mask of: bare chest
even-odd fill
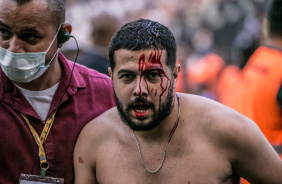
[[[186,184],[232,184],[239,183],[239,178],[233,175],[231,165],[224,157],[224,155],[218,154],[216,150],[212,149],[212,145],[205,142],[195,144],[179,144],[175,146],[168,144],[165,158],[164,156],[164,151],[165,145],[154,148],[144,146],[143,148],[139,149],[135,143],[125,146],[120,144],[116,144],[110,148],[108,147],[102,155],[101,153],[96,166],[96,176],[98,183],[102,184],[113,183],[117,184],[121,183],[144,184],[142,183],[151,184],[156,183],[169,184],[173,183]],[[157,170],[163,162],[161,169],[158,172],[153,174],[148,171],[145,166],[151,170]],[[142,154],[142,160],[140,156],[140,149]]]

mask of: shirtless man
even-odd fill
[[[231,109],[214,101],[195,95],[175,93],[175,86],[180,70],[180,66],[176,64],[176,45],[173,35],[165,26],[153,21],[141,19],[125,25],[115,34],[110,44],[109,53],[111,65],[110,73],[114,87],[117,107],[111,109],[89,123],[82,131],[77,142],[74,155],[75,173],[75,184],[99,183],[108,184],[131,184],[135,183],[154,184],[238,184],[241,176],[254,184],[282,184],[282,162],[277,154],[268,142],[254,122]]]

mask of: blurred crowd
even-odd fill
[[[217,100],[213,86],[224,66],[232,64],[241,68],[243,67],[250,56],[259,45],[260,41],[263,37],[261,29],[267,4],[267,0],[173,0],[157,0],[153,1],[149,0],[75,0],[69,0],[67,3],[67,21],[73,25],[73,35],[77,38],[81,52],[78,61],[84,63],[89,53],[94,52],[107,57],[107,47],[113,32],[125,23],[140,18],[148,18],[159,22],[167,26],[174,33],[178,47],[177,58],[182,67],[181,75],[182,75],[177,87],[178,91],[206,96]],[[76,47],[75,42],[68,42],[63,51],[68,57],[74,57]],[[112,16],[115,20],[107,24],[110,21],[105,21],[101,16]],[[97,38],[105,39],[104,43],[97,43]],[[95,36],[95,30],[96,34],[105,33],[104,35]],[[107,74],[104,69],[100,72]],[[106,63],[101,61],[101,65]]]

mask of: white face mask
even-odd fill
[[[1,67],[3,71],[10,80],[17,82],[27,83],[32,81],[40,77],[49,67],[51,63],[57,54],[57,50],[54,55],[50,61],[47,65],[45,65],[45,61],[46,53],[48,52],[57,36],[59,29],[58,30],[54,38],[46,52],[30,53],[14,53],[7,50],[1,47],[0,48],[0,61]]]

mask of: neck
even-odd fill
[[[61,66],[58,60],[58,56],[56,56],[50,66],[43,75],[33,81],[32,81],[28,83],[13,82],[17,85],[25,89],[33,91],[41,91],[49,88],[53,86],[59,82],[61,78],[62,71]]]
[[[153,141],[159,142],[159,141],[163,142],[163,140],[167,140],[171,133],[173,133],[172,131],[177,122],[176,122],[178,118],[178,114],[180,110],[179,108],[180,106],[180,102],[179,104],[176,96],[175,94],[173,102],[173,107],[169,116],[157,127],[156,127],[149,131],[139,131],[134,133],[144,141],[152,142]]]

